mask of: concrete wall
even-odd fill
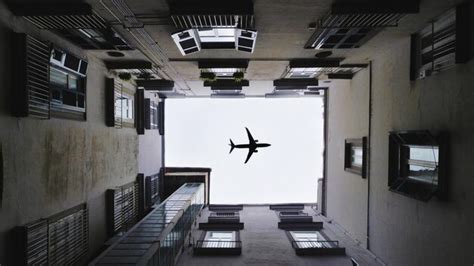
[[[410,38],[408,34],[401,34],[388,39],[384,46],[374,49],[370,58],[373,65],[373,109],[371,137],[370,176],[370,195],[367,190],[367,181],[343,171],[343,138],[367,134],[368,100],[368,84],[367,73],[361,72],[353,79],[350,87],[335,87],[329,94],[329,136],[327,214],[359,240],[366,232],[366,209],[365,204],[369,195],[369,238],[371,251],[388,265],[472,265],[474,261],[474,234],[472,228],[474,221],[474,209],[472,205],[474,201],[474,166],[471,155],[474,148],[474,75],[474,60],[425,79],[410,83],[409,74]],[[428,202],[423,202],[388,191],[388,132],[392,130],[417,130],[417,129],[440,130],[448,132],[450,136],[449,148],[448,171],[450,199],[446,202],[433,198]],[[358,122],[352,123],[354,117]]]
[[[328,128],[327,157],[327,216],[334,219],[335,221],[348,230],[355,239],[361,242],[362,246],[366,247],[367,223],[367,194],[368,188],[367,179],[363,179],[361,176],[344,170],[344,147],[345,139],[357,139],[368,135],[368,91],[369,71],[365,69],[356,74],[354,78],[350,81],[333,81],[331,85],[331,89],[328,94],[328,113],[327,124]]]
[[[474,61],[420,81],[410,82],[408,76],[409,54],[399,52],[409,50],[410,45],[408,37],[391,44],[383,52],[377,53],[373,60],[373,78],[374,92],[372,145],[370,217],[370,236],[372,250],[384,260],[394,265],[471,265],[474,261],[473,246],[474,236],[472,225],[474,221],[473,196],[474,184],[474,167],[470,159],[474,144],[474,94],[472,86],[474,82]],[[388,147],[388,130],[425,129],[447,131],[450,135],[448,176],[450,189],[450,200],[446,202],[439,201],[435,198],[425,203],[390,192],[387,187]]]
[[[277,225],[279,220],[275,211],[269,209],[268,205],[257,206],[245,205],[243,210],[240,213],[240,219],[244,224],[244,229],[240,231],[240,238],[242,242],[242,254],[239,256],[194,256],[192,253],[192,247],[185,245],[185,248],[179,259],[177,265],[269,265],[315,265],[336,266],[351,265],[351,258],[355,258],[362,265],[379,265],[365,250],[360,248],[352,239],[348,237],[334,225],[327,223],[323,216],[317,214],[310,206],[306,206],[305,211],[311,216],[313,216],[313,221],[322,221],[324,224],[323,232],[332,240],[338,240],[341,246],[346,248],[346,256],[297,256],[286,234],[285,230],[278,229]],[[203,231],[193,227],[191,240],[195,241],[199,240]],[[198,222],[207,222],[209,211],[205,208],[198,219]]]
[[[31,118],[16,118],[11,116],[10,93],[12,82],[11,64],[13,59],[10,55],[12,50],[9,37],[9,29],[13,28],[18,31],[26,31],[47,37],[49,33],[39,32],[32,28],[28,28],[20,21],[14,19],[6,14],[4,9],[0,8],[2,19],[0,27],[0,142],[3,149],[4,182],[2,203],[0,207],[0,264],[6,265],[11,244],[6,237],[13,227],[47,217],[84,202],[88,203],[89,215],[89,257],[96,253],[106,239],[105,208],[105,193],[106,189],[125,184],[135,180],[138,169],[138,137],[135,128],[114,129],[105,126],[105,78],[106,70],[102,62],[88,55],[89,62],[87,84],[87,121],[77,121],[62,119],[38,120]],[[61,43],[75,52],[80,50],[66,43]]]
[[[146,176],[151,175],[158,173],[163,165],[162,154],[163,146],[162,142],[163,138],[159,133],[159,129],[153,129],[149,130],[145,130],[145,135],[140,135],[138,138],[139,143],[138,162],[138,171]],[[146,91],[145,94],[145,98],[148,98],[156,103],[158,103],[160,100],[155,93],[151,93]]]

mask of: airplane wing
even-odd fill
[[[249,150],[245,163],[246,164],[254,152],[255,152],[256,148],[250,147]]]
[[[247,127],[246,129],[249,140],[249,145],[255,145],[256,143],[249,130],[248,129]],[[252,153],[250,153],[249,158],[251,154]],[[253,154],[253,151],[252,152]]]

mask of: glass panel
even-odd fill
[[[51,84],[64,88],[67,88],[68,82],[68,80],[67,73],[61,71],[55,68],[51,67],[50,70],[50,80]]]
[[[63,104],[66,105],[72,106],[76,107],[76,94],[72,92],[67,91],[63,91]]]
[[[361,167],[362,167],[363,163],[363,151],[362,147],[358,146],[353,146],[352,144],[351,149],[351,162],[352,166]]]
[[[74,76],[70,75],[67,77],[69,78],[68,81],[68,88],[72,90],[77,90],[78,86],[78,78]]]
[[[199,30],[198,33],[201,42],[205,43],[206,42],[235,42],[235,29],[233,28],[216,28],[218,29],[213,29]]]
[[[234,231],[207,231],[205,237],[203,247],[210,248],[230,248],[235,247],[236,232]]]
[[[418,181],[438,185],[438,177],[439,155],[439,147],[435,146],[409,146],[408,173],[408,178],[414,180]]]

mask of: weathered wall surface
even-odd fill
[[[163,165],[163,160],[162,162],[163,155],[162,151],[163,147],[162,140],[163,137],[159,134],[159,130],[157,129],[145,130],[145,135],[140,135],[138,139],[139,143],[138,164],[138,170],[146,176],[151,175],[158,173]],[[145,91],[145,98],[148,98],[158,104],[160,100],[156,94]]]
[[[368,136],[368,93],[369,69],[364,69],[355,75],[351,81],[334,81],[328,95],[328,119],[327,168],[327,216],[333,219],[339,224],[351,233],[352,237],[360,241],[362,246],[366,247],[367,223],[367,192],[368,188],[367,179],[363,179],[361,176],[344,170],[344,147],[345,139],[357,139]]]
[[[11,65],[13,60],[10,56],[12,48],[9,43],[9,30],[0,23],[0,141],[2,145],[4,162],[3,199],[0,209],[0,265],[6,263],[8,249],[11,245],[6,236],[13,227],[55,214],[84,202],[88,203],[90,232],[90,255],[96,252],[106,238],[105,223],[105,193],[106,189],[125,184],[135,180],[138,169],[138,137],[135,129],[130,128],[118,129],[105,127],[105,78],[106,70],[102,63],[92,57],[88,57],[89,61],[87,84],[87,121],[82,122],[63,119],[38,120],[31,118],[16,118],[11,116],[10,107],[10,91],[12,83]]]

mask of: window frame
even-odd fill
[[[195,244],[193,250],[194,255],[240,255],[242,250],[242,243],[239,230],[226,230],[208,229],[203,231],[199,239]],[[213,246],[205,245],[206,239],[206,237],[209,232],[232,232],[233,236],[231,241],[220,241],[223,243],[227,243],[231,242],[233,244],[225,246],[223,245]]]
[[[339,241],[335,240],[331,240],[325,233],[319,230],[309,229],[289,229],[285,231],[285,232],[290,242],[292,247],[297,255],[345,255],[345,248],[339,246]],[[321,243],[321,246],[319,248],[317,245],[313,246],[303,247],[296,242],[300,241],[302,240],[295,239],[294,232],[314,232],[324,240],[314,240],[309,240],[305,242],[310,242]],[[326,245],[322,244],[325,243]]]
[[[367,162],[368,164],[367,155],[367,137],[363,137],[359,139],[346,139],[344,146],[344,170],[361,176],[362,178],[366,178],[367,172]],[[353,165],[352,160],[353,156],[353,147],[360,147],[362,150],[362,166]]]
[[[448,196],[448,188],[446,172],[447,166],[447,134],[444,132],[434,134],[427,130],[414,130],[412,131],[395,131],[389,132],[389,154],[388,185],[390,191],[422,201],[428,201],[435,195],[441,200],[446,200]],[[437,183],[431,183],[414,178],[409,176],[409,156],[410,146],[415,147],[438,147]]]
[[[106,111],[106,120],[105,122],[108,127],[114,127],[118,129],[123,128],[135,128],[137,125],[138,110],[137,99],[136,95],[137,91],[129,88],[125,87],[123,83],[116,78],[106,78],[106,95],[105,99]],[[131,119],[123,118],[123,106],[120,101],[120,108],[118,109],[117,105],[117,101],[122,98],[126,98],[132,103],[128,106],[132,110],[133,118]]]

